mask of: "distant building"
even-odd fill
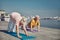
[[[10,17],[9,18],[9,13],[5,12],[5,10],[0,10],[0,21],[9,21]]]

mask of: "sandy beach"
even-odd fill
[[[32,33],[33,32],[28,32],[30,36],[31,35],[32,35],[36,37],[34,40],[60,40],[60,29],[55,29],[51,28],[41,27],[41,28],[40,32],[36,32]],[[16,37],[10,35],[3,32],[3,30],[7,30],[8,24],[8,22],[4,22],[6,21],[2,22],[0,20],[0,40],[21,40]],[[24,33],[24,31],[22,30],[20,30],[20,33]]]

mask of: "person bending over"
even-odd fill
[[[22,38],[23,37],[19,36],[19,29],[20,23],[24,26],[20,26],[23,27],[25,34],[28,36],[27,30],[26,30],[24,22],[21,22],[22,18],[23,18],[20,13],[16,12],[12,12],[10,16],[10,22],[12,23],[8,24],[8,31],[11,31],[11,28],[13,31],[14,27],[17,27],[15,28],[16,30],[17,36],[18,38]],[[13,22],[13,25],[15,24],[15,26],[14,26],[10,26]]]
[[[36,27],[37,27],[38,31],[40,31],[40,20],[38,19],[40,19],[38,15],[35,16],[35,17],[31,19],[31,21],[27,24],[28,28],[30,28],[31,31],[33,31],[33,28]]]

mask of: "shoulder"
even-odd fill
[[[32,19],[31,22],[34,22],[36,20]]]

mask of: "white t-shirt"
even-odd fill
[[[17,25],[22,18],[21,15],[17,12],[12,12],[10,16],[11,16],[11,19],[13,19],[13,22],[14,20]]]

